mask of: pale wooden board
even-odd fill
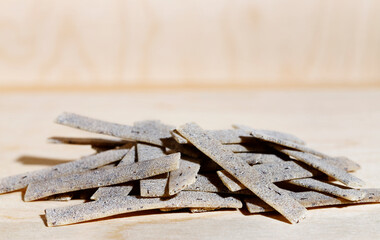
[[[183,1],[85,0],[70,1],[50,0],[2,0],[0,4],[0,87],[47,87],[62,86],[73,88],[84,86],[96,88],[107,87],[159,85],[181,86],[185,85],[206,86],[214,85],[224,86],[233,84],[268,86],[291,85],[325,85],[356,86],[362,84],[379,86],[380,66],[380,2],[371,0],[337,0],[333,1],[317,0],[285,0],[281,1],[265,0],[250,1],[208,0]]]
[[[0,95],[0,154],[1,160],[0,177],[40,168],[57,161],[44,159],[38,160],[25,158],[17,160],[20,156],[28,155],[59,159],[72,159],[92,152],[91,147],[47,144],[45,139],[52,135],[73,136],[99,136],[53,124],[54,118],[64,110],[112,121],[131,124],[135,121],[147,119],[159,119],[168,124],[177,125],[190,121],[198,122],[205,129],[218,129],[229,128],[231,123],[239,123],[262,129],[282,130],[299,136],[307,142],[309,146],[333,156],[345,155],[361,164],[362,168],[355,175],[366,181],[368,187],[380,187],[380,180],[378,176],[380,169],[380,150],[378,146],[380,139],[380,90],[370,90],[352,91],[345,90],[281,91],[250,91],[203,91],[197,92],[183,91],[171,92],[167,91],[149,92],[69,93],[5,93]],[[81,202],[50,202],[42,201],[26,203],[22,201],[20,191],[10,194],[0,195],[0,239],[45,239],[53,237],[57,239],[189,239],[246,239],[250,237],[273,239],[304,239],[305,234],[311,239],[380,239],[380,204],[309,210],[307,219],[296,225],[290,225],[275,213],[268,216],[258,215],[246,216],[239,212],[229,211],[220,211],[195,214],[184,212],[161,213],[155,210],[147,214],[129,214],[94,222],[55,228],[46,228],[40,216],[45,208],[64,206]]]

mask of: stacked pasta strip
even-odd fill
[[[292,223],[297,223],[306,216],[306,208],[345,204],[380,202],[380,189],[362,189],[364,182],[350,173],[359,169],[360,165],[345,157],[333,157],[307,147],[304,141],[290,134],[275,131],[259,130],[240,125],[233,125],[233,129],[223,130],[205,130],[193,122],[176,128],[157,121],[145,121],[137,122],[132,126],[102,121],[70,113],[64,113],[55,120],[60,124],[90,132],[111,136],[117,138],[85,138],[53,137],[48,140],[53,143],[89,145],[97,152],[71,162],[60,164],[53,167],[8,177],[0,179],[0,194],[26,188],[24,201],[45,200],[69,200],[76,196],[90,201],[76,205],[45,210],[47,226],[58,226],[102,218],[123,213],[155,209],[170,211],[181,209],[188,209],[192,212],[210,211],[223,208],[238,209],[245,206],[250,213],[257,213],[276,210]]]

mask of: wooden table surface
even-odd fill
[[[177,125],[190,121],[198,122],[202,127],[212,129],[227,128],[233,123],[247,124],[253,127],[279,130],[292,133],[306,140],[309,146],[332,155],[345,155],[358,162],[363,168],[354,174],[366,181],[368,187],[380,187],[380,90],[334,90],[213,91],[174,91],[64,93],[60,92],[1,92],[0,97],[0,156],[1,160],[0,177],[37,169],[74,159],[93,152],[87,146],[67,146],[47,144],[46,139],[52,135],[75,136],[95,136],[83,132],[54,124],[53,119],[63,111],[69,111],[116,122],[131,124],[135,121],[147,119],[160,119],[164,122]],[[371,204],[342,207],[323,208],[310,210],[306,219],[299,224],[291,225],[277,214],[261,215],[245,215],[238,211],[219,211],[195,214],[184,212],[161,213],[157,211],[123,215],[75,225],[51,228],[46,227],[42,218],[45,208],[63,206],[79,203],[80,199],[69,202],[39,201],[26,203],[22,201],[21,192],[0,195],[0,239],[158,239],[242,239],[253,238],[284,239],[380,239],[380,204]]]

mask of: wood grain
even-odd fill
[[[380,141],[380,90],[354,90],[254,91],[205,91],[191,92],[185,91],[116,92],[108,93],[48,93],[44,92],[22,93],[1,93],[0,98],[0,156],[1,160],[0,177],[43,168],[48,164],[75,158],[93,152],[90,147],[58,144],[47,144],[46,139],[52,135],[73,136],[98,136],[54,124],[55,117],[63,111],[74,112],[106,120],[129,124],[139,120],[150,119],[159,119],[168,124],[179,125],[189,121],[195,121],[206,129],[217,129],[228,128],[233,123],[243,124],[261,129],[268,129],[289,132],[305,140],[309,146],[333,156],[345,155],[358,162],[363,167],[354,174],[367,182],[366,188],[380,187],[379,171]],[[295,225],[287,224],[278,214],[244,216],[241,212],[222,211],[194,214],[183,212],[162,213],[155,211],[138,214],[126,214],[97,221],[64,227],[47,228],[40,216],[44,214],[43,209],[76,204],[80,201],[66,203],[49,201],[23,202],[19,191],[8,194],[0,195],[0,239],[95,239],[246,239],[254,236],[259,239],[305,239],[305,235],[310,239],[380,239],[380,204],[376,204],[309,210],[308,216],[302,223]]]
[[[327,1],[321,0],[249,1],[205,0],[187,1],[127,0],[81,0],[77,1],[41,0],[5,0],[0,2],[0,89],[79,88],[100,88],[179,86],[270,86],[380,86],[380,2],[373,0],[347,0]]]

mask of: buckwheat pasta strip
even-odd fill
[[[362,200],[365,196],[365,192],[362,191],[357,189],[348,189],[340,187],[339,187],[335,185],[310,178],[305,178],[303,179],[295,179],[288,181],[290,183],[295,185],[300,186],[313,190],[330,194],[339,197],[352,201]]]
[[[151,160],[116,167],[109,169],[102,169],[62,176],[46,181],[38,182],[29,184],[24,197],[24,201],[30,201],[60,193],[112,185],[146,178],[177,169],[178,170],[180,154],[176,153],[167,156]]]
[[[207,133],[224,144],[233,144],[252,141],[252,137],[245,131],[241,129],[227,129],[225,130],[206,130]],[[182,144],[188,144],[188,141],[184,138],[175,130],[173,130],[172,133],[173,138],[179,143]]]
[[[315,155],[321,157],[325,158],[329,158],[331,157],[327,155],[318,151],[314,150],[303,145],[288,141],[278,137],[272,136],[256,130],[252,131],[251,130],[251,135],[256,138],[261,140],[290,148]]]
[[[178,128],[177,131],[197,148],[212,159],[242,183],[250,190],[283,215],[292,223],[296,223],[305,217],[306,209],[287,193],[270,182],[266,177],[256,170],[243,160],[238,157],[232,152],[224,148],[224,146],[217,140],[209,135],[197,125],[194,123],[189,123]]]
[[[245,131],[247,135],[245,136],[250,136],[250,132],[254,131],[268,135],[272,136],[276,138],[280,138],[287,141],[302,145],[305,145],[305,141],[291,134],[277,131],[269,130],[256,129],[243,125],[237,124],[233,124],[233,127],[237,129],[239,129]]]
[[[331,196],[325,193],[321,193],[313,191],[299,192],[288,192],[306,208],[317,207],[329,206],[333,205],[352,204],[356,204],[369,203],[380,202],[380,189],[360,189],[366,194],[364,198],[355,202],[344,199]],[[246,204],[247,208],[250,213],[259,213],[263,212],[274,211],[274,209],[265,203],[261,200],[257,198],[248,198],[244,200]]]
[[[4,178],[0,180],[0,193],[4,193],[25,188],[28,184],[39,181],[44,181],[61,175],[82,172],[102,166],[106,165],[110,163],[115,162],[121,159],[129,150],[127,149],[121,149],[117,150],[111,150],[92,155],[87,156],[83,157],[78,160],[66,163],[61,164],[48,168],[31,172],[16,175]]]
[[[108,135],[132,141],[137,141],[144,142],[156,145],[163,146],[163,144],[160,138],[164,137],[171,137],[169,129],[164,135],[159,135],[165,132],[161,129],[154,129],[148,128],[152,126],[157,127],[163,127],[158,123],[153,123],[149,122],[145,128],[139,124],[135,126],[131,126],[104,121],[91,118],[72,113],[63,113],[56,119],[56,123],[91,132],[95,133]]]
[[[343,183],[348,186],[353,187],[358,187],[366,185],[362,180],[348,173],[344,170],[331,164],[323,159],[313,156],[312,154],[300,152],[299,151],[280,148],[277,147],[278,150],[294,158],[299,161],[303,162],[316,169],[337,180]]]
[[[266,176],[270,181],[275,182],[285,181],[287,180],[317,176],[322,173],[307,166],[301,166],[293,161],[278,161],[280,162],[265,163],[252,166]],[[221,170],[216,172],[220,178],[227,188],[233,192],[241,190],[247,188],[243,185],[227,172],[225,170]],[[335,160],[329,160],[330,164],[338,167],[344,169],[351,169],[356,167],[349,162],[343,160],[342,164],[338,158]]]
[[[311,177],[319,174],[319,172],[312,169],[307,169],[292,161],[282,161],[284,162],[274,163],[258,164],[250,167],[259,172],[266,177],[269,181],[274,182],[278,182],[291,179]],[[225,170],[217,171],[219,177],[229,190],[234,191],[245,189],[245,186],[238,181]]]
[[[111,147],[111,148],[124,145],[130,142],[123,140],[116,139],[96,138],[87,138],[67,137],[51,137],[47,139],[49,143],[60,144],[64,144],[85,145],[91,145],[94,147]]]
[[[215,208],[241,208],[242,204],[240,200],[232,197],[223,197],[215,193],[193,192],[184,191],[169,199],[153,198],[143,198],[135,196],[131,196],[107,198],[102,198],[97,201],[59,208],[46,209],[45,214],[48,226],[55,226],[64,225],[86,221],[94,219],[102,218],[119,214],[152,209],[175,208],[206,208],[210,207]]]

